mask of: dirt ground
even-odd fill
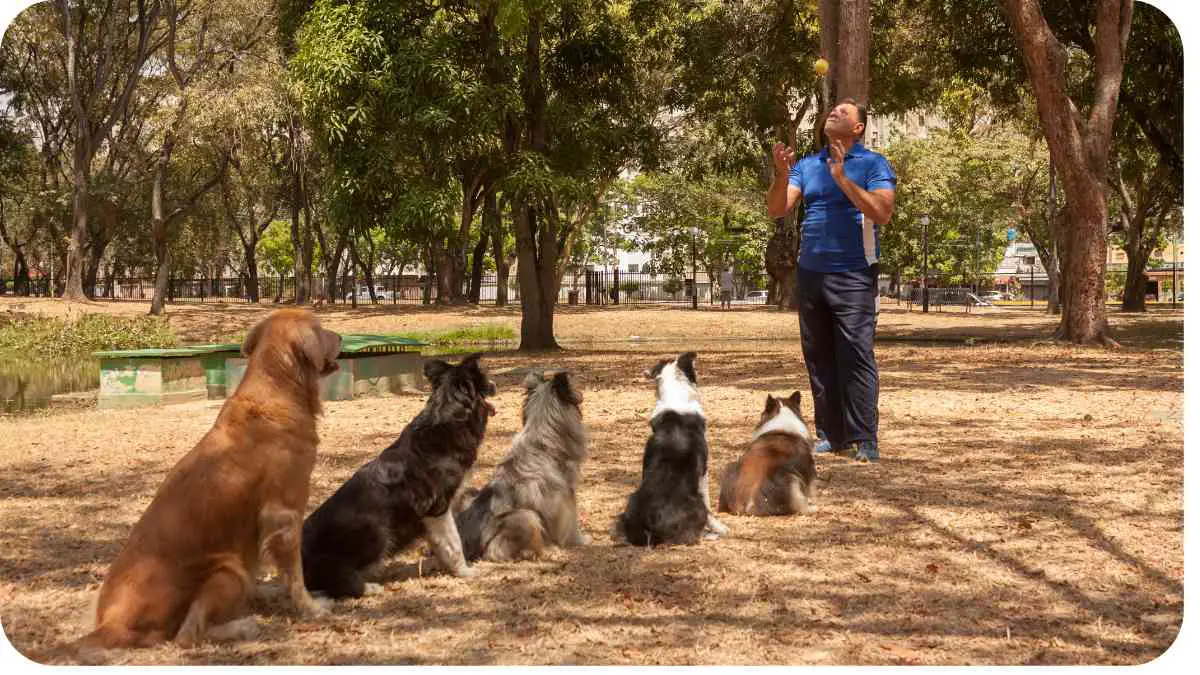
[[[814,515],[778,518],[723,517],[731,534],[696,546],[653,549],[614,545],[608,529],[637,483],[654,391],[638,374],[659,356],[694,347],[707,414],[713,467],[723,467],[743,450],[766,394],[801,390],[811,412],[793,314],[764,310],[710,311],[567,308],[555,323],[568,352],[530,356],[498,351],[486,359],[501,393],[472,482],[481,485],[504,455],[519,423],[520,378],[532,366],[565,367],[577,378],[593,440],[579,495],[584,526],[594,543],[532,563],[480,564],[477,578],[461,580],[427,572],[416,550],[397,557],[382,571],[387,593],[342,604],[324,621],[299,620],[279,601],[259,601],[255,608],[264,629],[257,641],[184,650],[171,646],[113,654],[115,663],[138,664],[1130,664],[1150,661],[1171,645],[1181,625],[1183,569],[1183,364],[1181,311],[1111,318],[1123,350],[1073,348],[1046,342],[1054,320],[1014,309],[922,315],[886,305],[880,319],[880,464],[867,467],[821,456],[817,468],[826,480]],[[50,648],[85,632],[86,607],[131,526],[172,464],[210,428],[219,401],[120,411],[68,410],[0,420],[0,615],[5,635],[23,653],[41,660]],[[310,508],[393,439],[424,403],[418,394],[327,403]],[[514,309],[346,311],[323,311],[323,320],[334,329],[371,332],[518,322]],[[241,331],[265,308],[171,307],[171,325],[193,341]],[[107,311],[137,312],[138,305],[99,305]]]

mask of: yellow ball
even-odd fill
[[[822,77],[825,76],[829,69],[829,62],[823,58],[818,58],[814,64],[814,70],[817,75]]]

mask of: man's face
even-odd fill
[[[829,114],[824,128],[827,135],[832,134],[838,136],[858,136],[862,130],[862,126],[858,116],[858,110],[856,106],[850,103],[842,103],[833,108]]]

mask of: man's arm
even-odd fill
[[[868,218],[876,224],[885,225],[890,221],[893,211],[895,193],[894,189],[879,188],[869,191],[855,183],[845,175],[844,166],[845,147],[839,142],[835,141],[829,145],[829,164],[832,177],[850,201]]]
[[[795,162],[795,155],[793,150],[780,143],[776,143],[773,149],[774,176],[770,187],[767,193],[767,208],[769,217],[773,219],[781,217],[794,208],[801,195],[801,190],[794,186],[790,185],[789,178],[790,171]]]

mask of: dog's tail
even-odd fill
[[[484,554],[489,560],[519,560],[539,557],[545,549],[548,537],[543,520],[537,512],[529,509],[518,509],[499,516],[496,520],[495,534],[486,544]]]

